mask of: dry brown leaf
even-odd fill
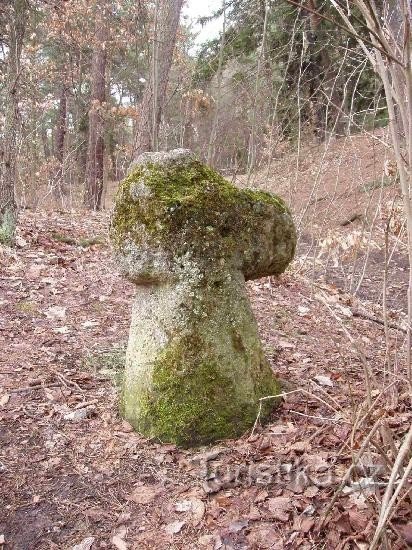
[[[201,500],[196,498],[192,498],[191,500],[190,498],[191,503],[192,519],[192,523],[195,527],[199,525],[199,524],[203,518],[206,510],[204,502]]]
[[[165,526],[165,530],[169,535],[178,534],[181,530],[185,524],[185,522],[183,521],[174,521]]]
[[[315,523],[315,519],[305,516],[299,516],[295,517],[294,522],[293,529],[304,533],[308,533],[311,530]]]
[[[8,403],[10,399],[10,395],[6,393],[7,394],[3,394],[0,398],[0,406],[4,406]]]
[[[137,487],[136,487],[132,493],[128,498],[132,501],[138,504],[148,504],[151,502],[164,491],[163,487],[159,485],[142,485]]]
[[[398,530],[401,534],[405,540],[406,544],[412,544],[412,521],[408,523],[403,525],[398,524],[396,526]]]
[[[312,485],[305,490],[304,495],[304,496],[308,498],[312,498],[318,494],[319,492],[319,488],[314,485]]]
[[[113,545],[114,546],[119,550],[127,550],[128,548],[127,544],[126,543],[120,536],[121,535],[114,535],[111,541]]]
[[[348,510],[348,515],[350,523],[355,532],[362,532],[365,528],[368,522],[369,518],[365,511],[360,511],[353,508]]]
[[[281,550],[285,549],[283,541],[279,532],[272,526],[264,524],[253,529],[251,531],[247,536],[247,540],[251,548],[267,549],[276,550]]]
[[[284,522],[288,521],[290,513],[292,509],[292,505],[290,497],[275,497],[268,500],[268,509],[274,519]]]

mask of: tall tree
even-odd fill
[[[100,210],[103,188],[104,162],[104,119],[105,115],[106,83],[107,49],[108,35],[108,14],[109,10],[107,1],[103,0],[102,11],[96,9],[96,39],[93,53],[91,81],[91,100],[89,112],[89,128],[88,151],[84,202],[86,207],[96,210]],[[100,7],[97,3],[96,8]]]
[[[66,189],[64,183],[63,164],[64,158],[66,126],[67,110],[67,85],[64,79],[60,91],[59,106],[57,116],[57,121],[55,143],[55,156],[58,164],[55,176],[54,191],[57,198],[61,198],[62,195],[66,194]]]
[[[143,152],[157,150],[159,131],[162,115],[165,104],[168,81],[177,37],[177,33],[183,0],[156,0],[154,19],[154,29],[152,45],[151,66],[149,81],[143,95],[137,132],[137,137],[135,151],[135,157]]]
[[[6,96],[5,124],[4,125],[2,150],[0,152],[0,242],[7,244],[14,244],[17,219],[17,206],[15,194],[17,171],[17,153],[19,129],[19,81],[21,70],[20,62],[26,23],[28,5],[26,0],[16,0],[10,4],[10,25]]]

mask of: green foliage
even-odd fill
[[[363,52],[359,48],[355,40],[331,22],[319,18],[314,19],[312,15],[286,2],[273,1],[268,3],[269,9],[265,42],[265,75],[266,85],[271,91],[268,101],[276,110],[277,129],[285,137],[295,137],[298,125],[308,125],[319,138],[324,139],[327,130],[341,131],[339,123],[350,107],[352,120],[358,127],[363,125],[365,113],[384,107],[380,86],[373,71],[365,61]],[[262,42],[266,2],[258,0],[233,0],[228,11],[228,27],[226,31],[223,52],[224,67],[231,60],[252,64],[245,66],[245,84],[250,76],[257,59]],[[220,45],[220,39],[216,39],[205,44],[198,56],[194,80],[196,86],[206,88],[217,71]],[[320,13],[333,20],[337,12],[327,3],[318,3]],[[366,32],[355,17],[353,25],[362,36]],[[300,113],[297,109],[297,93],[300,97]],[[238,72],[235,80],[241,83],[242,77]],[[380,120],[385,120],[385,113]]]

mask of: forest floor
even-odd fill
[[[24,212],[21,219],[17,249],[0,249],[0,548],[21,550],[125,548],[192,549],[367,549],[376,525],[377,499],[387,484],[389,469],[378,436],[375,449],[364,456],[339,494],[337,490],[354,456],[377,418],[385,419],[386,432],[399,442],[412,420],[410,397],[403,381],[405,325],[404,300],[407,279],[401,229],[389,238],[394,250],[390,262],[389,344],[397,351],[398,375],[382,377],[387,358],[381,299],[384,218],[376,220],[376,247],[359,247],[359,272],[353,272],[354,260],[341,245],[354,232],[353,224],[342,226],[336,213],[331,228],[339,234],[337,247],[329,243],[325,254],[308,255],[311,239],[321,251],[320,237],[304,225],[298,257],[290,270],[278,279],[268,278],[247,284],[267,354],[276,376],[282,381],[284,396],[268,424],[234,441],[226,441],[206,449],[183,450],[138,436],[117,412],[116,370],[122,362],[129,326],[133,287],[116,273],[107,241],[108,214],[40,212]],[[392,519],[388,545],[394,549],[406,548],[412,537],[411,501],[406,498],[400,503]],[[368,411],[365,372],[369,372],[374,408]],[[392,408],[386,398],[395,383],[399,388],[399,400]],[[346,288],[349,272],[360,286],[356,296]],[[353,223],[362,227],[362,217]],[[328,509],[336,493],[335,506]]]

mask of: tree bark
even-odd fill
[[[136,157],[143,152],[158,150],[158,140],[160,124],[166,99],[166,93],[176,40],[183,0],[157,0],[152,53],[152,69],[148,84],[143,95],[140,112],[134,156]]]
[[[18,82],[20,75],[20,62],[26,23],[26,14],[28,7],[26,0],[15,0],[11,9],[10,26],[10,34],[7,79],[7,102],[5,116],[4,137],[2,150],[0,154],[0,243],[13,245],[15,238],[17,219],[17,206],[15,194],[15,190],[17,175],[17,150],[19,130],[19,93]]]
[[[94,48],[92,63],[91,94],[91,102],[89,112],[89,128],[88,151],[84,203],[87,208],[97,210],[101,209],[101,203],[103,188],[104,162],[104,134],[105,126],[104,121],[105,115],[104,111],[105,107],[106,89],[106,71],[107,57],[106,44],[108,37],[107,14],[107,7],[105,5],[101,16],[97,15],[96,20],[96,44]]]
[[[64,80],[61,88],[57,121],[55,145],[56,146],[55,155],[58,165],[54,179],[54,186],[53,188],[56,198],[61,198],[62,196],[67,194],[67,190],[64,184],[63,165],[64,159],[64,152],[66,129],[67,107],[67,86]]]
[[[308,0],[307,5],[311,12],[309,13],[310,33],[310,42],[309,46],[311,54],[310,71],[313,76],[309,87],[314,109],[313,110],[313,123],[315,134],[320,141],[325,141],[329,126],[334,131],[338,133],[344,132],[341,123],[341,106],[343,103],[343,99],[337,88],[336,77],[336,71],[328,52],[327,47],[323,46],[319,47],[319,33],[321,29],[322,20],[319,14],[319,9],[317,0]],[[327,114],[328,110],[330,121],[327,120]],[[328,97],[330,104],[328,109],[327,102]]]

